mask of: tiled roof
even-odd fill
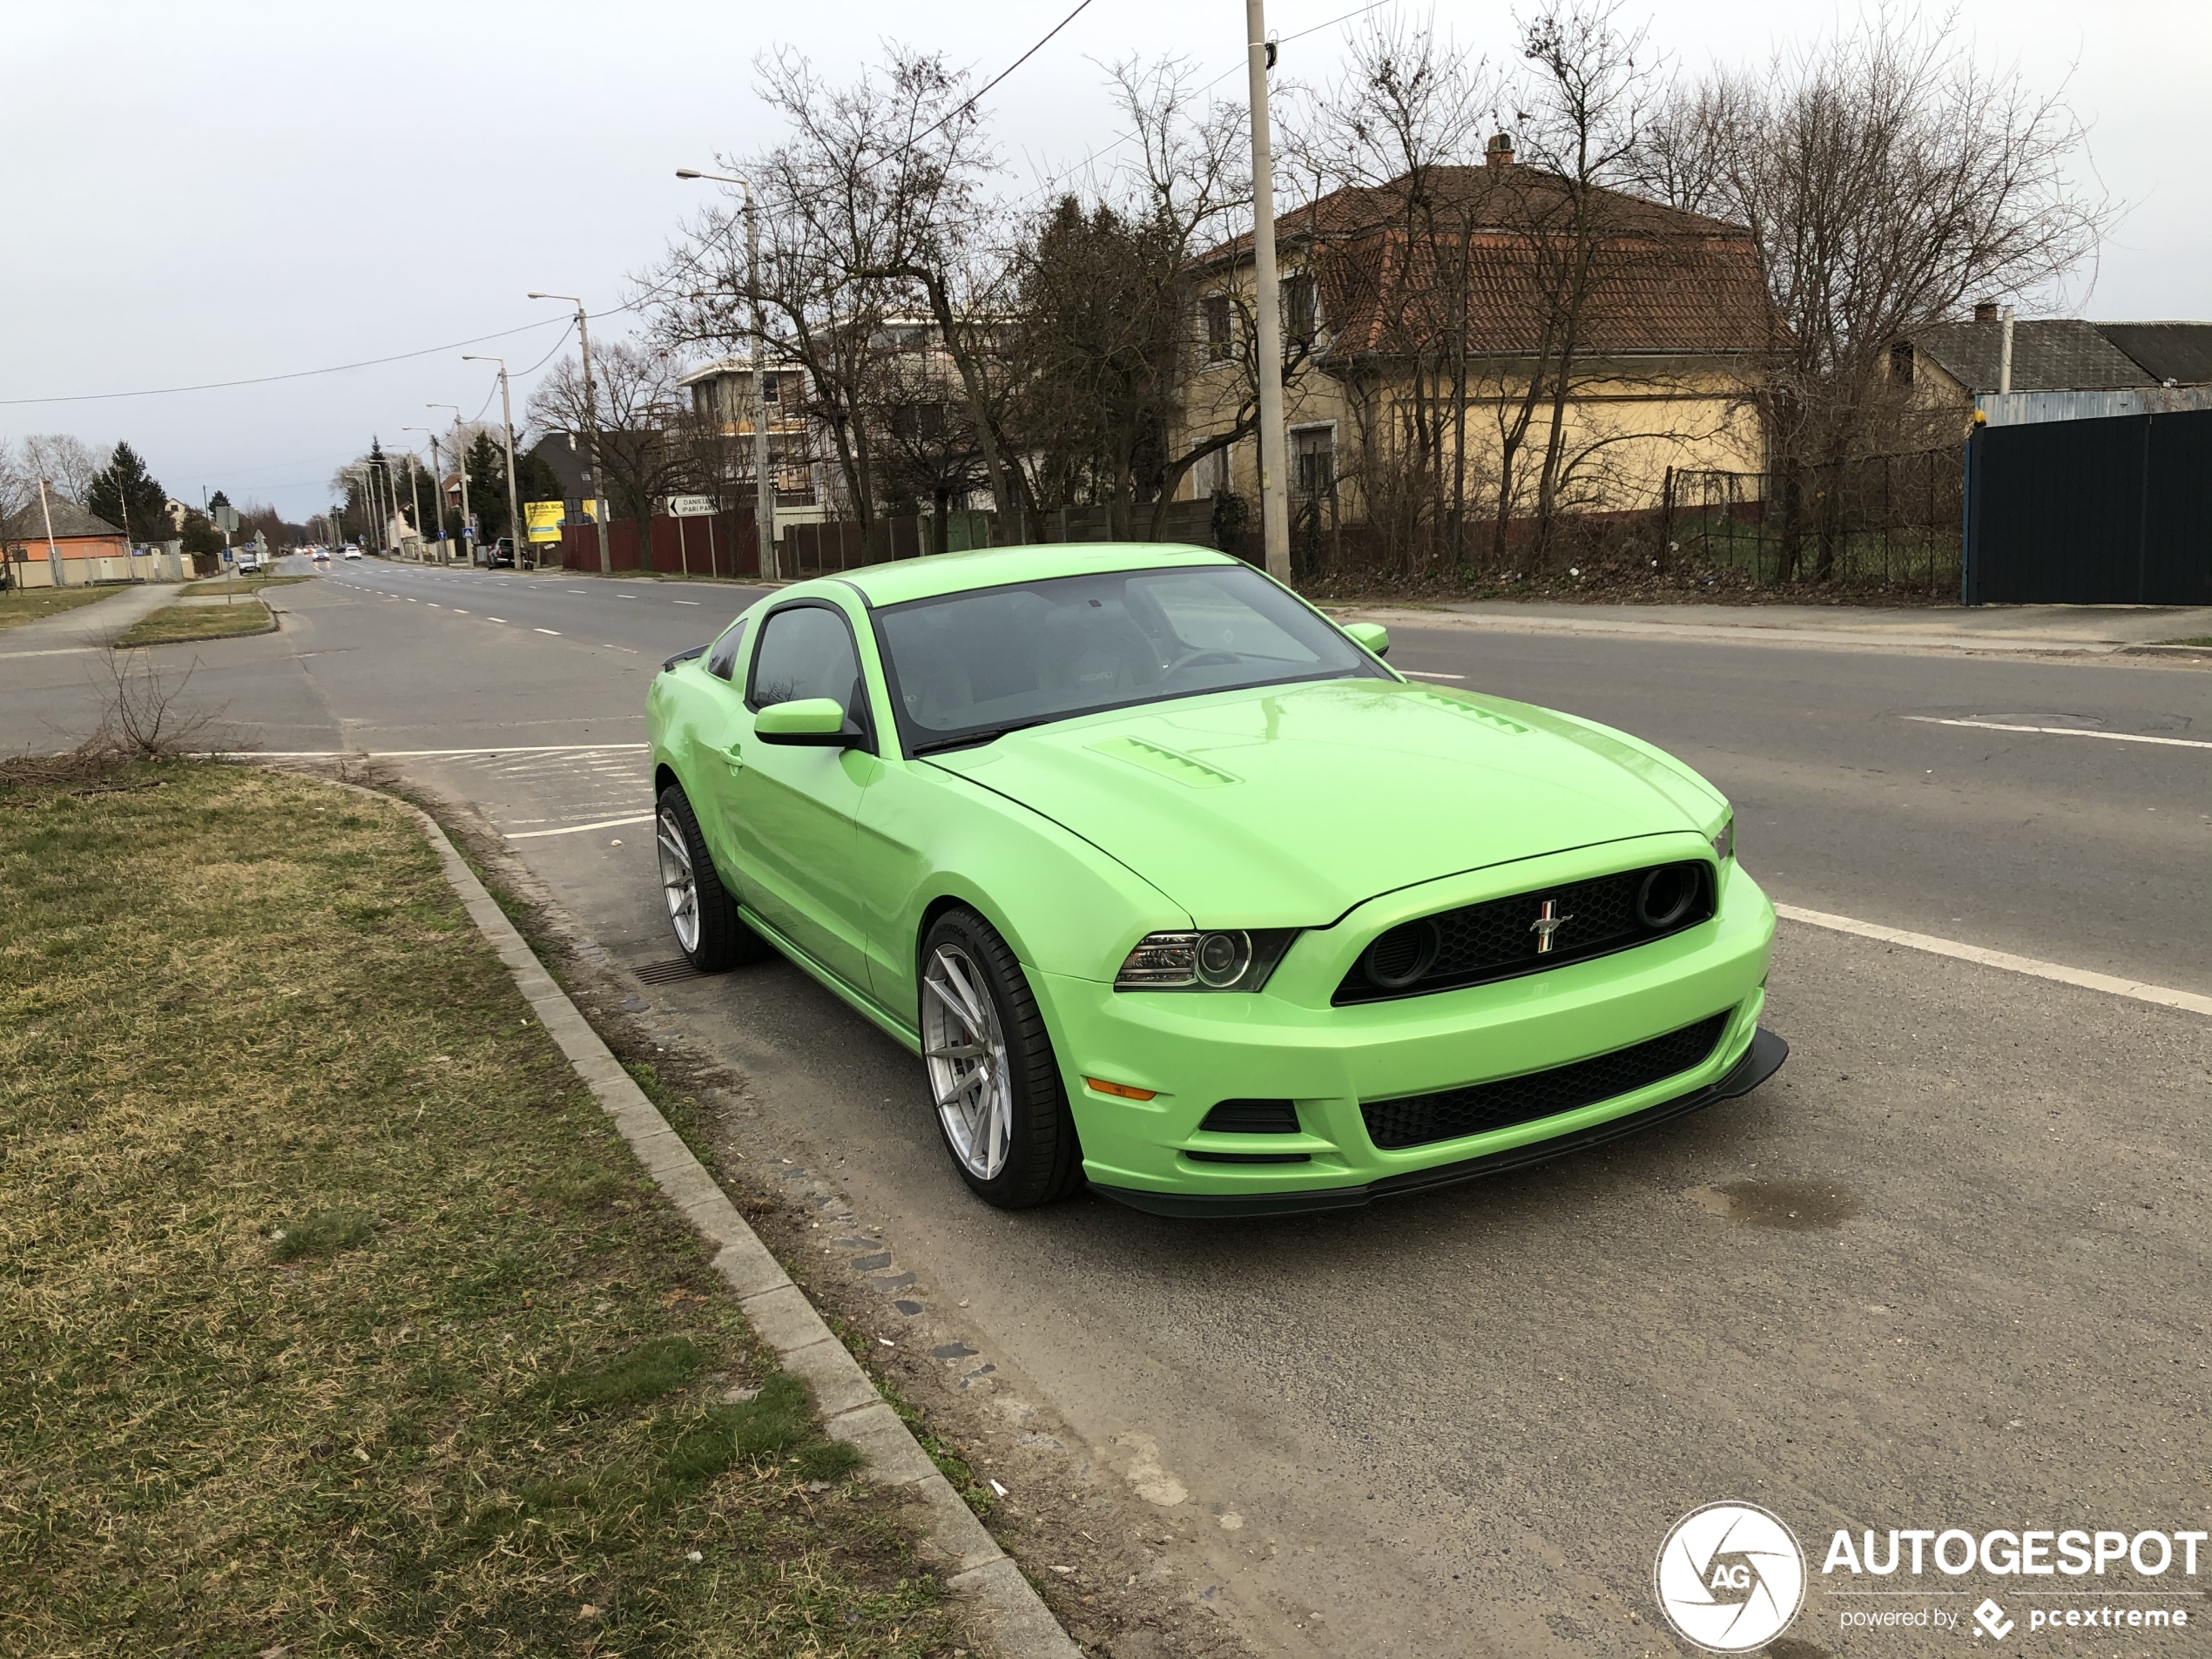
[[[56,537],[123,537],[125,532],[50,489],[46,491],[46,512],[51,515],[52,534]],[[17,541],[44,537],[48,530],[35,489],[25,505],[15,514],[6,527],[6,534]]]
[[[1450,331],[1459,251],[1464,246],[1468,342],[1474,353],[1507,355],[1538,351],[1556,325],[1550,297],[1565,293],[1561,267],[1575,244],[1563,234],[1574,208],[1566,182],[1554,174],[1521,166],[1431,169],[1417,198],[1406,179],[1384,186],[1341,189],[1278,219],[1278,243],[1305,249],[1318,283],[1332,353],[1398,353],[1428,346]],[[1785,343],[1788,331],[1769,299],[1749,233],[1739,227],[1607,189],[1590,197],[1591,212],[1601,231],[1579,333],[1581,349],[1609,354],[1761,352]],[[1249,254],[1249,235],[1211,251],[1200,263],[1217,266]]]
[[[2072,319],[2020,320],[2014,324],[2010,387],[2013,392],[2114,389],[2156,385],[2159,381],[2105,336],[2107,326]],[[2002,324],[1994,320],[1934,324],[1912,334],[1912,347],[1932,358],[1973,394],[1993,394],[1999,391]]]

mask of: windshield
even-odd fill
[[[1293,681],[1386,675],[1329,624],[1255,571],[1239,565],[1088,574],[964,592],[889,607],[877,613],[880,636],[908,746],[917,752],[1024,725],[1163,699]]]

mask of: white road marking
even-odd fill
[[[1438,671],[1399,669],[1399,672],[1413,678],[1460,681],[1464,681],[1467,676]]]
[[[647,813],[552,829],[511,833],[505,835],[508,840],[531,839],[578,833],[628,826],[653,821],[657,814]]]
[[[454,607],[455,614],[463,615],[469,615],[472,613],[462,608]]]
[[[677,599],[671,602],[677,604],[697,606],[701,605],[702,602]]]
[[[558,631],[552,630],[541,627],[537,627],[534,631],[545,635],[560,637]]]
[[[495,623],[504,624],[507,619],[492,617],[488,617],[488,619]]]
[[[1919,723],[2013,732],[2082,737],[2163,745],[2212,749],[2212,741],[2066,727],[2011,724],[1966,718],[1945,718],[1935,717],[1905,716],[1905,719]]]
[[[2211,1016],[2212,996],[2165,988],[1952,941],[1778,903],[1775,913],[1783,919],[2076,987]]]
[[[239,759],[321,758],[358,757],[374,759],[394,758],[430,758],[589,752],[619,750],[645,750],[647,744],[616,742],[548,745],[516,745],[394,752],[372,752],[355,749],[296,752],[250,751],[235,752]],[[215,757],[228,757],[233,752],[207,752]]]

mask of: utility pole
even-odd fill
[[[40,502],[46,534],[51,577],[53,587],[59,589],[64,586],[60,556],[51,525],[51,512],[44,480],[42,475],[38,482]]]
[[[676,175],[682,179],[705,179],[736,185],[744,191],[746,230],[748,296],[752,339],[752,374],[754,400],[753,447],[756,482],[756,526],[759,573],[763,579],[772,580],[779,575],[775,546],[775,488],[771,468],[767,422],[765,328],[759,296],[758,217],[753,190],[743,177],[707,173],[690,169],[678,169]]]
[[[576,304],[584,388],[586,426],[586,448],[583,477],[596,527],[601,574],[610,574],[611,565],[604,504],[600,497],[597,473],[598,447],[596,408],[588,336],[588,314],[580,297],[532,292],[527,298],[562,300]]]
[[[1286,433],[1281,374],[1282,354],[1279,286],[1276,252],[1267,79],[1275,51],[1266,40],[1263,0],[1246,0],[1255,224],[1253,241],[1259,421],[1259,490],[1265,566],[1268,575],[1286,584],[1291,580],[1286,468]]]
[[[440,463],[436,434],[432,428],[404,425],[401,429],[422,434],[429,445],[433,464],[433,508],[439,512],[440,521],[439,529],[441,540],[443,535],[442,468]],[[428,550],[431,538],[426,534],[418,502],[416,511],[416,529],[425,548],[423,557],[427,562],[428,556]]]
[[[456,462],[460,480],[463,524],[462,539],[464,556],[470,552],[471,545],[469,536],[471,516],[469,496],[466,454],[459,440],[462,426],[459,406],[439,403],[426,403],[425,407],[449,408],[455,415]]]
[[[125,544],[126,570],[132,569],[127,500],[125,494],[124,479],[119,464],[111,455],[111,467],[118,489],[118,516],[123,529]]]
[[[522,567],[522,554],[528,544],[519,511],[509,375],[503,358],[464,354],[464,361],[491,361],[497,363],[502,401],[507,492],[509,499],[510,535],[518,574]]]

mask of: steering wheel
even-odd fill
[[[1209,665],[1235,665],[1242,662],[1241,655],[1234,651],[1215,648],[1193,648],[1164,666],[1163,673],[1172,673],[1189,666]]]

